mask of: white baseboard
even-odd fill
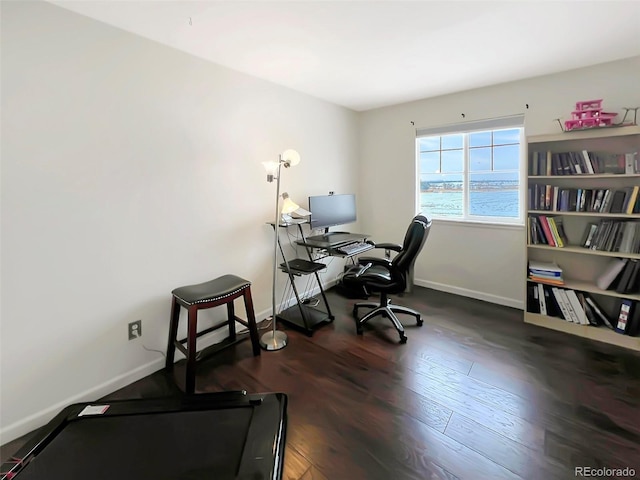
[[[494,295],[455,286],[448,285],[430,281],[415,279],[414,284],[419,286],[467,297],[514,308],[524,310],[524,302],[520,300]]]
[[[164,358],[158,358],[131,371],[118,376],[93,388],[72,396],[47,408],[29,416],[0,430],[0,438],[3,445],[31,432],[43,426],[62,410],[69,405],[82,402],[92,402],[147,376],[164,367]]]

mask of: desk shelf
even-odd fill
[[[326,268],[326,264],[319,262],[315,262],[308,260],[301,259],[297,258],[298,259],[289,260],[280,264],[280,270],[286,273],[289,271],[294,275],[305,275],[317,272],[321,270]]]
[[[311,336],[316,329],[333,321],[334,317],[330,309],[318,272],[326,268],[326,264],[314,261],[310,249],[306,248],[308,259],[287,259],[276,230],[277,241],[283,262],[279,266],[280,270],[288,275],[290,285],[295,295],[296,304],[276,314],[276,319]],[[314,275],[325,310],[304,303],[301,297],[295,282],[295,278],[307,275]],[[279,227],[287,228],[296,224],[303,243],[305,238],[302,226],[303,222],[292,224],[280,224]]]
[[[277,319],[292,327],[298,329],[300,329],[308,334],[323,325],[332,322],[333,318],[328,313],[309,305],[303,304],[294,305],[284,310],[277,315]]]

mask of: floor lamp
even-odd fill
[[[280,179],[282,167],[288,168],[297,165],[300,161],[300,157],[297,151],[293,150],[285,150],[279,157],[278,162],[262,162],[267,171],[267,181],[272,182],[276,179],[276,193],[274,226],[273,270],[272,293],[272,331],[265,333],[260,339],[260,344],[265,350],[270,351],[278,350],[284,348],[287,344],[287,334],[276,329],[276,292],[278,237],[281,214],[279,206],[280,198]]]

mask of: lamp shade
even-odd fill
[[[282,214],[289,214],[295,211],[300,208],[296,203],[292,201],[288,194],[286,192],[282,194],[283,199],[283,203],[281,211]]]
[[[285,162],[285,166],[295,166],[300,163],[300,157],[299,153],[295,150],[291,149],[286,149],[281,155],[281,161]]]
[[[272,161],[266,161],[261,163],[264,167],[268,175],[272,175],[275,176],[277,172],[278,166],[278,162]]]

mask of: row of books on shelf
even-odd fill
[[[596,286],[602,290],[614,290],[620,294],[633,294],[640,293],[640,259],[618,258],[612,258],[596,279]],[[528,265],[528,278],[533,281],[560,286],[564,285],[563,273],[562,269],[557,263],[533,260],[529,260]]]
[[[563,285],[564,281],[562,275],[562,269],[554,262],[546,262],[530,260],[528,264],[528,276],[531,280],[544,282],[557,285]]]
[[[586,248],[599,251],[614,252],[634,254],[640,253],[640,221],[623,221],[607,219],[603,219],[596,223],[589,223],[586,227],[581,246]]]
[[[610,261],[606,267],[597,277],[596,284],[601,290],[614,290],[618,293],[623,294],[633,294],[640,293],[640,260],[624,258],[624,259],[615,258]]]
[[[563,225],[563,218],[543,215],[530,215],[528,218],[528,244],[544,244],[556,247],[563,247],[569,244]]]
[[[640,333],[640,307],[639,302],[628,299],[618,299],[614,317],[610,316],[601,307],[592,296],[584,292],[547,285],[540,283],[528,282],[527,287],[527,311],[553,317],[559,318],[569,322],[581,325],[604,326],[621,334],[636,336]]]
[[[640,254],[640,221],[626,221],[607,219],[602,219],[596,223],[592,222],[587,224],[580,244],[574,246],[580,246],[591,250],[627,254]],[[547,245],[562,248],[566,246],[571,246],[565,232],[563,218],[544,215],[529,215],[527,221],[527,241],[529,245]]]
[[[580,151],[559,152],[543,151],[533,151],[529,167],[529,176],[535,176],[602,174],[635,174],[640,173],[640,162],[637,152],[623,153],[611,153],[582,150]]]
[[[568,188],[551,185],[539,184],[533,184],[528,187],[529,210],[563,211],[629,214],[640,213],[640,185],[618,189],[596,189]]]

